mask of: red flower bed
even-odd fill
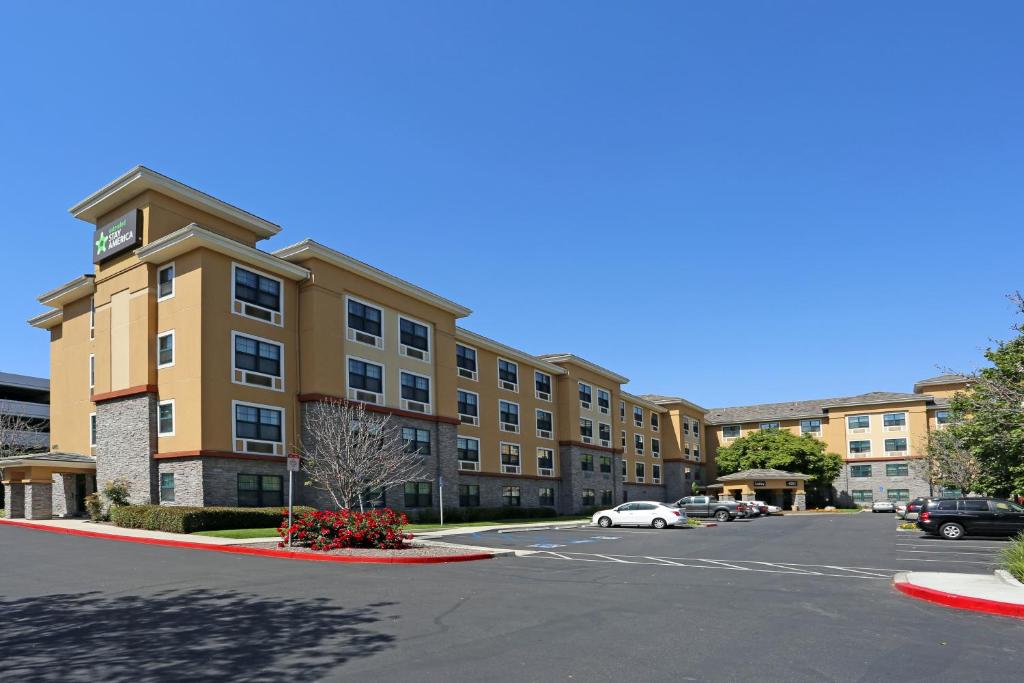
[[[307,512],[294,518],[291,528],[292,544],[309,547],[310,549],[324,551],[349,548],[399,549],[403,547],[402,527],[407,523],[406,515],[396,513],[389,508],[362,512],[348,510]],[[286,517],[278,529],[282,541],[278,546],[283,546],[289,531]]]

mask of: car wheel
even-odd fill
[[[960,525],[956,523],[945,523],[939,529],[939,533],[942,538],[949,540],[958,540],[964,535],[964,528]]]
[[[604,516],[598,519],[598,525],[603,528],[608,528],[612,526],[612,521],[608,516]]]
[[[664,529],[667,525],[666,521],[661,518],[657,518],[652,521],[652,527],[656,529]]]
[[[726,522],[730,521],[730,516],[727,510],[720,510],[715,513],[715,519],[719,522]]]

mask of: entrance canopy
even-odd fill
[[[774,469],[752,469],[719,477],[717,480],[726,495],[731,495],[738,500],[768,499],[771,503],[786,508],[798,510],[806,509],[806,501],[804,485],[809,476],[801,473],[795,473]]]
[[[75,453],[45,452],[0,458],[0,469],[4,483],[20,483],[34,480],[49,481],[50,475],[57,473],[94,473],[96,469],[96,461],[94,457]]]

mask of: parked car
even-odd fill
[[[603,528],[614,526],[648,526],[659,529],[669,526],[685,526],[687,518],[685,512],[676,505],[652,501],[636,501],[623,504],[611,509],[599,511],[593,515],[592,522]]]
[[[892,501],[886,500],[877,500],[872,503],[872,513],[885,512],[895,513],[896,508],[895,504]]]
[[[1011,536],[1024,530],[1024,507],[1011,501],[994,498],[968,498],[954,499],[943,499],[931,500],[921,512],[916,525],[925,532],[950,540],[957,540],[966,535],[988,535]]]
[[[783,511],[782,507],[774,505],[767,505],[768,513],[766,513],[770,515],[777,514],[781,514]]]
[[[765,502],[759,501],[753,500],[755,501],[745,501],[749,507],[756,509],[760,515],[769,515],[769,507]]]
[[[931,498],[919,497],[910,501],[907,505],[906,511],[903,517],[908,520],[916,520],[921,509]]]
[[[744,503],[724,499],[716,500],[708,496],[689,496],[676,501],[675,505],[679,506],[688,516],[707,518],[713,518],[720,522],[730,521],[745,515],[747,507]]]
[[[907,510],[907,503],[897,503],[895,513],[897,517],[901,519],[905,519],[905,517]]]

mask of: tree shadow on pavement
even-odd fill
[[[343,608],[325,599],[267,598],[245,593],[192,590],[112,597],[97,593],[61,594],[15,599],[0,599],[0,668],[4,680],[112,682],[246,680],[265,682],[315,680],[352,659],[369,656],[394,646],[394,637],[368,628],[382,619],[377,609],[394,603],[379,603],[363,608]]]

